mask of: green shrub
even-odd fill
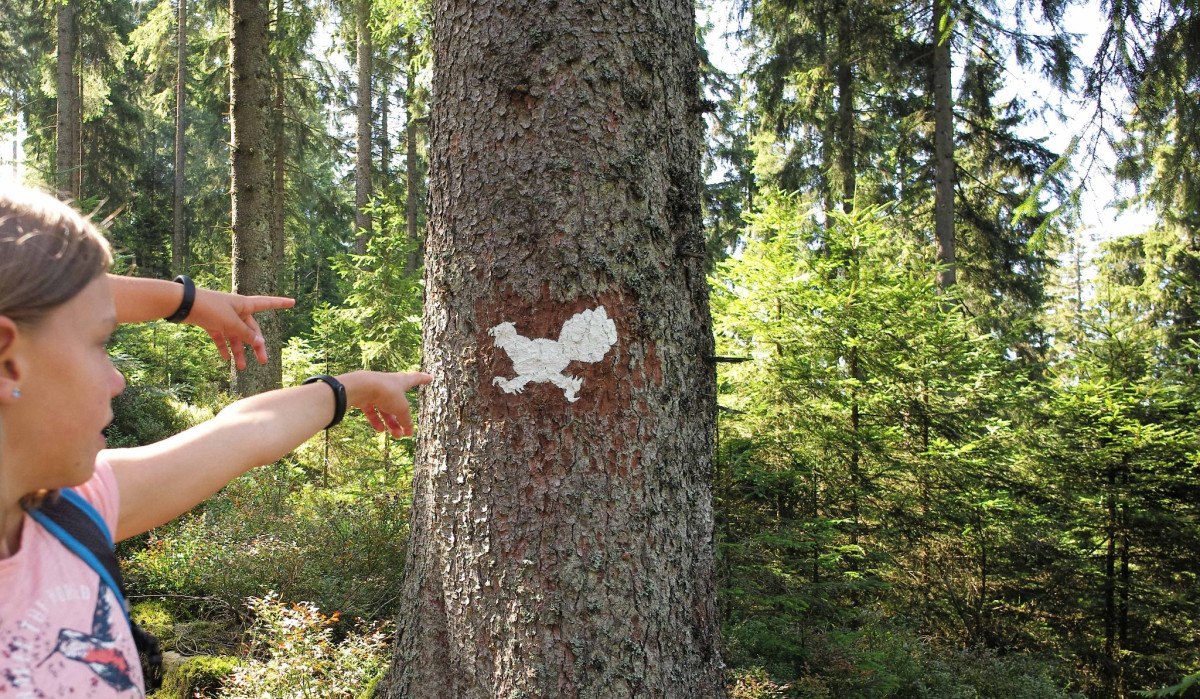
[[[388,659],[386,635],[382,624],[366,625],[361,623],[340,641],[336,642],[331,628],[337,621],[338,615],[326,616],[309,603],[285,604],[274,593],[250,600],[249,605],[255,619],[249,643],[250,656],[244,664],[236,669],[226,683],[223,696],[229,699],[259,699],[263,697],[309,697],[325,699],[357,699],[386,667]]]
[[[1137,696],[1154,698],[1192,696],[1200,696],[1200,692],[1188,692],[1194,688],[1200,688],[1200,671],[1186,677],[1180,682],[1172,686],[1155,690],[1147,690],[1135,692]]]
[[[779,684],[772,680],[766,670],[757,667],[742,669],[734,669],[729,674],[729,690],[731,699],[786,699],[788,686]]]
[[[114,420],[106,430],[107,444],[112,448],[139,446],[163,440],[193,425],[187,409],[171,392],[152,387],[131,385],[113,400]]]
[[[259,469],[236,481],[199,510],[151,533],[140,547],[127,554],[126,577],[137,594],[206,599],[228,609],[238,609],[244,600],[274,590],[287,599],[309,599],[323,609],[338,610],[347,618],[389,619],[396,611],[394,579],[403,569],[407,539],[408,499],[395,496],[401,475],[373,477],[360,473],[352,484],[323,489],[310,484],[311,473],[287,463]]]
[[[991,650],[940,645],[922,640],[913,630],[864,613],[855,628],[837,627],[828,628],[795,626],[786,629],[753,620],[734,623],[726,631],[731,667],[729,679],[732,696],[750,699],[785,697],[789,699],[1053,699],[1075,699],[1079,696],[1066,691],[1067,682],[1055,673],[1055,666],[1049,661],[1024,653],[1000,654]],[[761,652],[758,663],[746,661]],[[789,648],[793,654],[790,664],[785,651]]]
[[[1025,653],[1002,655],[987,649],[937,648],[918,646],[912,654],[913,663],[908,666],[895,696],[923,699],[1071,699],[1078,696],[1063,689],[1063,682],[1054,676],[1051,665],[1045,661]]]
[[[228,398],[222,395],[228,386],[229,374],[228,364],[222,361],[213,342],[204,331],[191,325],[159,322],[120,325],[114,335],[110,352],[118,369],[124,374],[130,387],[155,386],[167,389],[181,400],[200,405],[212,405],[225,402]]]

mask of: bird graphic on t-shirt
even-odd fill
[[[69,629],[60,629],[56,647],[39,665],[44,663],[56,654],[61,654],[70,660],[86,664],[100,679],[117,691],[136,690],[137,685],[133,678],[131,664],[113,637],[110,622],[111,606],[109,602],[108,587],[100,580],[97,604],[90,633]]]
[[[526,384],[532,382],[550,382],[562,389],[567,400],[573,402],[577,400],[576,392],[582,387],[582,380],[562,373],[571,361],[598,362],[617,341],[616,325],[608,317],[604,306],[595,309],[582,311],[565,322],[557,340],[545,339],[530,339],[518,334],[513,322],[504,322],[490,329],[489,334],[496,338],[495,345],[507,352],[518,375],[511,379],[497,377],[492,381],[507,393],[521,392]]]

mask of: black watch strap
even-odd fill
[[[314,376],[306,379],[301,384],[306,385],[319,381],[327,384],[333,390],[335,398],[335,409],[333,419],[324,429],[328,430],[341,422],[345,414],[347,407],[346,389],[342,383],[332,376],[323,374]]]
[[[183,297],[177,310],[170,316],[166,318],[167,321],[177,323],[181,322],[187,318],[193,307],[196,294],[196,288],[194,282],[186,275],[179,275],[174,280],[175,282],[183,285]]]

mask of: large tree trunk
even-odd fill
[[[489,1],[439,0],[435,5],[430,211],[423,346],[425,366],[435,377],[423,404],[410,548],[404,579],[394,663],[380,691],[386,697],[724,697],[713,580],[711,478],[715,399],[712,337],[702,250],[698,57],[691,0],[649,4],[597,0],[518,4]],[[571,357],[517,391],[518,375],[536,373],[531,352],[548,361],[559,351]]]
[[[423,265],[425,240],[418,228],[418,212],[421,205],[420,193],[421,179],[418,169],[417,144],[418,139],[416,93],[416,77],[413,65],[413,55],[416,43],[410,35],[406,41],[405,97],[406,117],[406,230],[408,239],[412,247],[407,262],[407,271],[414,272]]]
[[[275,294],[277,285],[277,272],[273,264],[276,256],[270,230],[272,195],[272,160],[268,125],[271,114],[271,81],[269,75],[268,0],[230,0],[231,126],[233,262],[233,292],[243,294]],[[260,325],[267,344],[269,359],[267,366],[260,366],[250,357],[246,371],[234,372],[233,390],[240,395],[248,395],[278,387],[281,381],[280,326],[273,313],[259,315]]]
[[[81,193],[80,141],[81,121],[81,104],[76,57],[78,45],[78,1],[68,0],[57,5],[57,58],[56,81],[57,98],[55,184],[61,195],[77,201]]]
[[[367,210],[372,194],[371,167],[372,139],[372,45],[370,24],[371,0],[356,0],[355,7],[357,46],[357,116],[355,222],[355,251],[359,254],[366,253],[366,245],[371,235],[372,223]]]
[[[955,167],[953,105],[951,87],[951,33],[948,9],[951,0],[932,0],[932,39],[933,47],[932,68],[934,108],[935,172],[935,234],[937,261],[941,267],[937,276],[938,288],[944,290],[956,284],[956,244],[954,230],[954,189]]]
[[[185,145],[186,119],[185,115],[187,70],[187,34],[186,30],[187,10],[187,0],[177,0],[177,55],[174,178],[172,254],[172,269],[175,274],[183,274],[187,271],[188,261],[188,241],[184,218],[185,174]]]

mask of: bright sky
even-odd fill
[[[1155,217],[1149,212],[1140,210],[1119,213],[1113,205],[1118,196],[1109,170],[1115,161],[1112,151],[1102,144],[1097,152],[1098,160],[1087,177],[1088,189],[1084,195],[1081,215],[1082,239],[1092,249],[1099,242],[1116,236],[1143,231],[1153,223]],[[1028,105],[1039,104],[1052,97],[1056,100],[1053,104],[1066,118],[1062,121],[1053,116],[1031,122],[1024,131],[1024,136],[1045,137],[1048,148],[1060,153],[1066,149],[1075,135],[1085,130],[1092,111],[1089,105],[1058,97],[1055,89],[1039,75],[1024,71],[1012,60],[1009,67],[1010,75],[1009,84],[1021,87],[1022,96]],[[717,67],[728,73],[738,73],[744,69],[745,61],[735,39],[729,36],[736,27],[736,18],[731,18],[732,0],[709,0],[711,7],[698,7],[699,22],[711,22],[715,29],[708,35],[707,48],[710,58]],[[1065,18],[1065,24],[1071,32],[1080,34],[1075,50],[1085,63],[1091,61],[1103,31],[1103,20],[1098,0],[1088,0],[1084,5],[1071,7]],[[1018,90],[1014,87],[1001,98],[1012,98]]]
[[[1100,142],[1097,151],[1097,162],[1090,173],[1076,172],[1079,177],[1087,176],[1089,191],[1085,195],[1081,215],[1084,236],[1092,243],[1127,234],[1139,233],[1153,225],[1155,218],[1152,212],[1141,209],[1118,212],[1115,205],[1116,198],[1132,196],[1132,192],[1126,185],[1117,190],[1110,170],[1115,162],[1115,156],[1106,143]],[[1087,129],[1094,110],[1092,105],[1057,97],[1056,105],[1063,113],[1066,119],[1034,122],[1028,131],[1048,137],[1047,146],[1059,153],[1068,147],[1073,137]],[[1085,62],[1091,62],[1099,43],[1106,24],[1097,0],[1089,0],[1085,6],[1071,6],[1066,15],[1065,24],[1068,30],[1081,35],[1076,45],[1076,53]],[[1055,90],[1038,75],[1025,72],[1013,65],[1011,70],[1021,76],[1011,84],[1024,84],[1032,86],[1032,96],[1024,95],[1029,102],[1056,94]],[[1082,170],[1084,163],[1077,157],[1077,170]],[[1094,129],[1088,136],[1096,135]]]

